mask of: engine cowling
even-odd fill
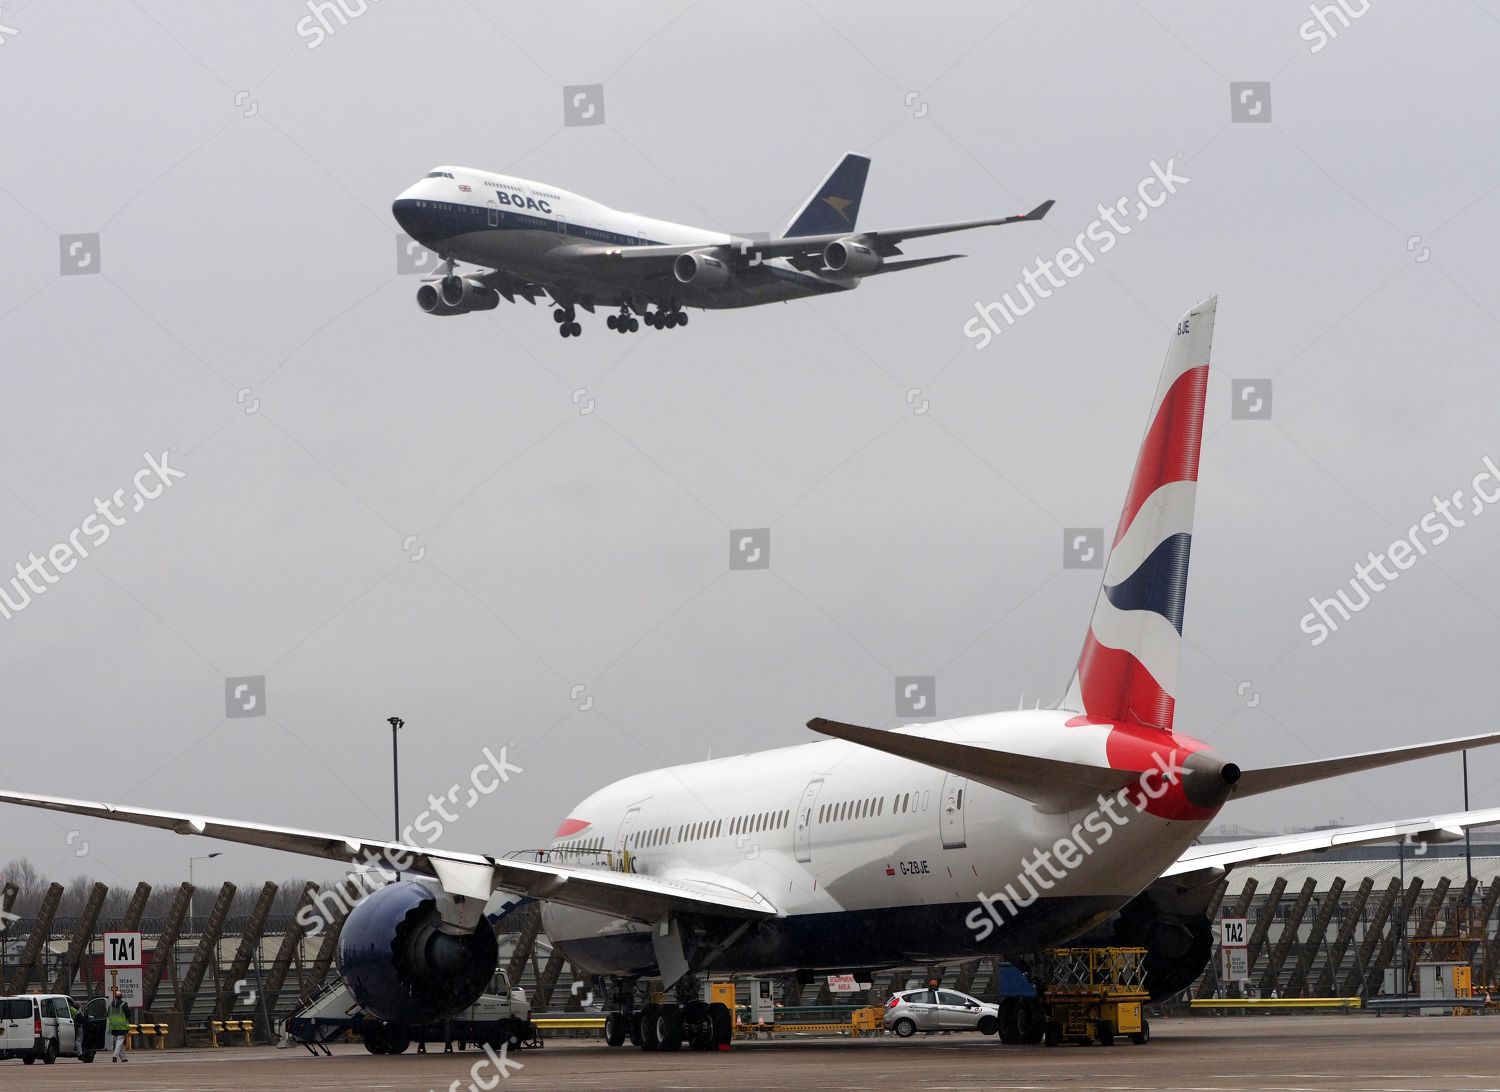
[[[676,258],[673,264],[673,275],[680,284],[706,287],[714,287],[726,284],[733,278],[732,268],[726,260],[714,251],[700,250],[683,253]]]
[[[472,1005],[488,986],[499,959],[495,933],[479,911],[475,927],[466,930],[445,920],[439,898],[449,898],[416,881],[403,881],[374,891],[354,907],[347,918],[340,935],[337,958],[339,972],[358,1005],[376,1017],[393,1024],[427,1025],[453,1015]]]
[[[417,289],[417,301],[420,308],[427,313],[442,316],[464,314],[473,311],[485,311],[497,308],[500,298],[499,293],[476,279],[450,276],[439,282],[426,282]]]
[[[824,250],[823,259],[825,268],[832,272],[852,276],[859,276],[871,273],[880,267],[883,260],[862,236],[849,236],[829,242]]]
[[[1159,904],[1148,889],[1095,929],[1069,943],[1080,945],[1146,947],[1146,986],[1154,1002],[1166,999],[1191,985],[1202,972],[1213,953],[1213,927],[1205,913],[1176,912]]]

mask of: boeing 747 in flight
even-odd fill
[[[657,1051],[728,1043],[731,1013],[701,997],[705,975],[858,973],[1003,956],[1024,965],[1034,952],[1071,943],[1145,947],[1146,985],[1154,997],[1167,997],[1195,981],[1211,954],[1210,898],[1226,871],[1245,864],[1351,844],[1396,839],[1453,840],[1471,826],[1500,823],[1500,808],[1201,845],[1199,835],[1234,800],[1500,742],[1496,732],[1309,762],[1245,769],[1178,728],[1175,705],[1215,304],[1209,298],[1177,321],[1071,685],[1056,708],[992,713],[883,731],[819,718],[807,726],[830,739],[636,773],[589,794],[565,814],[546,852],[463,851],[406,833],[399,842],[2,790],[4,802],[352,863],[380,858],[411,877],[368,893],[342,920],[337,968],[361,1008],[386,1024],[365,1039],[372,1050],[404,1050],[412,1028],[431,1026],[470,1007],[486,988],[497,963],[497,935],[488,918],[535,899],[554,950],[599,981],[610,999],[605,1039]],[[1002,1042],[1041,1041],[1041,1008],[1010,998],[996,1020]]]
[[[548,184],[463,167],[439,166],[396,198],[392,212],[403,231],[443,259],[445,272],[420,286],[416,301],[429,314],[450,315],[494,309],[501,300],[550,298],[561,337],[581,335],[576,309],[618,308],[607,320],[608,327],[622,333],[637,331],[641,320],[660,330],[687,324],[686,308],[737,308],[850,290],[868,276],[920,267],[962,256],[955,254],[903,259],[899,244],[913,238],[1041,219],[1052,205],[1050,200],[1021,215],[882,230],[855,228],[870,159],[849,153],[786,224],[769,238],[732,235],[622,212]],[[474,272],[459,272],[459,262],[480,268]]]

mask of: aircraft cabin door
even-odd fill
[[[821,778],[810,782],[805,789],[803,797],[798,807],[794,835],[795,859],[800,862],[811,862],[811,828],[815,812],[816,800],[824,782]]]
[[[940,800],[940,830],[943,848],[964,848],[966,844],[966,825],[964,813],[964,800],[966,793],[967,779],[949,772],[945,779]]]
[[[628,810],[622,821],[617,837],[611,866],[625,871],[626,850],[629,843],[629,838],[635,827],[641,810],[639,806]]]
[[[497,202],[492,195],[487,202],[488,227],[496,229],[499,225],[499,207]]]

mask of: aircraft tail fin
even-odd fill
[[[850,153],[845,155],[823,182],[808,198],[783,228],[775,234],[777,238],[811,235],[823,235],[854,231],[870,161],[867,157]]]
[[[1177,322],[1118,526],[1109,545],[1102,584],[1080,658],[1062,706],[1101,720],[1126,721],[1170,732],[1172,728],[1207,381],[1217,298],[1209,297]]]

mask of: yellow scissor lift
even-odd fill
[[[1094,1041],[1112,1047],[1117,1035],[1128,1035],[1135,1045],[1148,1043],[1151,1029],[1142,1008],[1151,998],[1145,986],[1145,948],[1061,948],[1047,950],[1034,968],[1043,1014],[1043,1042],[1050,1047],[1069,1040],[1084,1045]]]

